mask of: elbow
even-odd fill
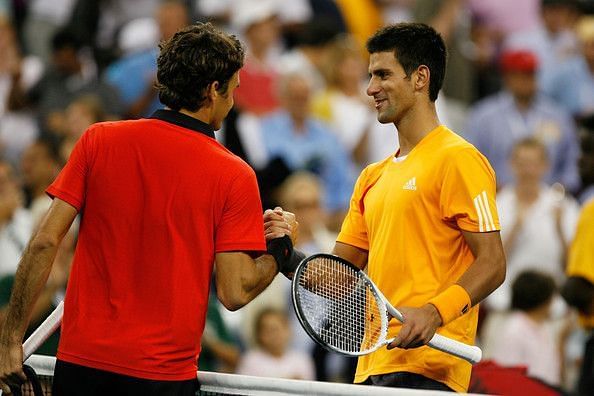
[[[29,246],[29,250],[34,254],[40,254],[58,248],[60,241],[59,239],[45,233],[37,233],[31,240]]]
[[[230,311],[235,311],[241,308],[246,305],[249,301],[246,295],[233,290],[227,290],[223,287],[217,287],[217,296],[219,300],[226,309]]]

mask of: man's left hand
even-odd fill
[[[404,322],[401,329],[393,341],[387,347],[389,350],[397,347],[406,349],[419,347],[425,345],[431,340],[437,329],[442,324],[442,320],[436,308],[431,304],[426,304],[420,308],[404,307],[396,308],[401,312],[404,317]]]
[[[0,342],[0,388],[3,392],[3,395],[12,395],[10,387],[11,386],[16,388],[26,381],[26,377],[22,369],[23,361],[23,350],[21,344],[8,344],[4,342]]]

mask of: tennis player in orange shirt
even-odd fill
[[[388,347],[359,358],[354,382],[374,385],[463,392],[468,389],[471,365],[465,361],[425,346],[436,332],[468,344],[474,343],[477,326],[478,304],[502,283],[505,277],[505,259],[499,232],[499,223],[495,202],[496,185],[494,172],[487,160],[478,150],[440,122],[434,105],[445,75],[446,53],[444,42],[437,32],[427,25],[410,23],[384,27],[370,38],[366,46],[370,54],[368,95],[374,99],[378,120],[382,123],[393,123],[397,129],[400,149],[385,160],[369,165],[360,175],[353,192],[349,211],[344,221],[334,249],[335,254],[366,270],[371,278],[392,304],[404,313],[405,325],[391,321],[389,335],[397,337]]]

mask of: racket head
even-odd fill
[[[359,356],[373,352],[385,344],[388,328],[388,317],[386,305],[377,289],[364,272],[348,261],[335,255],[319,253],[303,259],[294,274],[292,286],[292,301],[298,319],[304,329],[311,338],[327,350],[351,356]]]

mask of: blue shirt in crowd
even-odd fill
[[[470,113],[464,135],[473,144],[488,158],[496,173],[498,186],[502,186],[514,181],[509,164],[509,156],[514,145],[520,140],[530,136],[534,136],[543,142],[548,149],[551,168],[545,181],[549,183],[559,182],[574,193],[579,187],[580,183],[577,165],[577,161],[579,154],[579,144],[574,122],[570,115],[545,96],[538,96],[527,111],[521,112],[517,107],[513,97],[509,92],[503,91],[484,99],[476,104]]]
[[[272,159],[276,157],[282,158],[291,170],[308,170],[319,175],[322,181],[325,192],[325,208],[332,212],[348,209],[355,179],[355,166],[346,151],[332,132],[320,122],[311,118],[306,121],[304,131],[295,131],[293,121],[286,111],[278,111],[264,118],[261,123],[264,143],[266,147],[268,158]]]

